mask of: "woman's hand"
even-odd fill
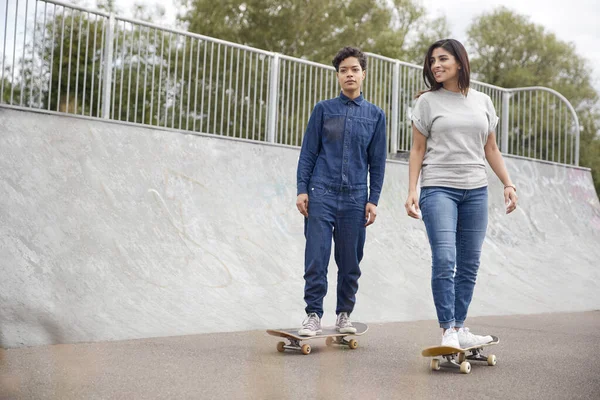
[[[506,186],[504,189],[504,198],[506,209],[506,214],[509,214],[515,210],[517,206],[518,198],[516,191],[513,186]]]
[[[416,219],[420,219],[420,210],[418,202],[418,196],[416,191],[409,191],[409,194],[405,203],[405,208],[407,212],[407,215],[411,217]]]

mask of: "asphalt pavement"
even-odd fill
[[[499,336],[500,344],[486,348],[486,354],[496,354],[498,361],[496,367],[472,361],[472,371],[468,376],[454,369],[430,370],[429,359],[420,356],[421,348],[437,344],[442,334],[435,321],[425,321],[370,324],[367,334],[357,337],[360,346],[355,350],[326,346],[324,340],[311,340],[312,352],[308,356],[294,351],[277,352],[276,345],[280,339],[259,331],[195,335],[109,342],[66,344],[4,350],[0,362],[0,399],[7,399],[359,399],[433,399],[462,397],[466,399],[600,399],[600,311],[587,312],[485,317],[469,318],[468,323],[473,332]]]

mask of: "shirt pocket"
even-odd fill
[[[354,136],[361,145],[368,146],[374,134],[375,125],[376,121],[364,118],[355,118],[353,121],[354,128],[353,130],[355,134]]]

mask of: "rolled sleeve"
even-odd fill
[[[486,114],[488,121],[488,133],[495,133],[499,120],[499,119],[496,113],[495,108],[491,99],[488,95],[487,97],[486,102]]]
[[[417,100],[411,112],[411,120],[422,135],[423,134],[425,137],[429,137],[431,126],[431,109],[429,104],[424,96],[420,96]]]

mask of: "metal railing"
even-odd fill
[[[53,0],[7,0],[1,39],[0,104],[67,113],[295,146],[300,146],[309,115],[317,101],[337,96],[339,88],[333,67],[199,35],[113,15]],[[498,143],[503,153],[575,165],[579,164],[579,127],[576,113],[571,104],[558,92],[542,87],[507,89],[472,80],[472,87],[490,95],[500,118],[497,134]],[[416,93],[423,88],[422,67],[369,53],[367,75],[363,89],[365,98],[383,109],[387,116],[388,147],[390,154],[410,150],[412,139],[410,115]]]

